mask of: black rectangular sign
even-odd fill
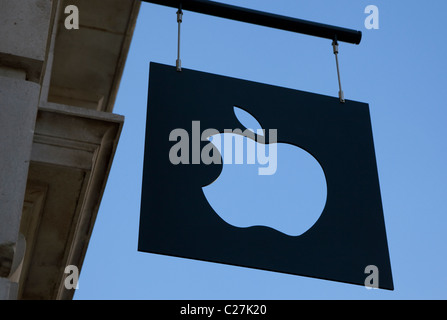
[[[178,73],[174,67],[151,63],[150,70],[139,240],[139,251],[234,265],[363,285],[370,283],[380,288],[393,290],[393,285],[368,104],[347,100],[343,105],[338,98],[185,69]],[[208,148],[215,160],[216,149],[210,148],[210,140],[189,141],[190,150],[173,149],[185,132],[194,137],[192,124],[200,123],[201,129],[212,128],[220,134],[227,129],[244,128],[233,113],[236,105],[258,120],[265,130],[277,129],[278,144],[287,144],[301,148],[317,160],[323,171],[327,186],[327,195],[321,214],[308,230],[296,236],[286,234],[271,227],[259,225],[240,227],[226,222],[211,206],[203,190],[205,186],[215,183],[222,171],[223,164],[216,161],[210,163],[194,156],[196,151]],[[368,282],[373,272],[379,272],[378,283]],[[294,210],[280,206],[271,214],[281,214],[280,210]],[[263,143],[270,144],[267,134]],[[257,133],[249,139],[260,137]]]

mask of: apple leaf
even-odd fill
[[[262,127],[255,117],[246,111],[236,106],[234,106],[234,112],[236,117],[242,125],[244,125],[246,129],[247,129],[251,131],[256,134],[263,136],[263,132]]]

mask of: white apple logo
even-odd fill
[[[225,222],[236,227],[244,228],[254,226],[262,226],[269,227],[290,236],[299,236],[311,228],[320,216],[326,203],[327,187],[324,172],[317,160],[306,151],[294,145],[283,143],[276,143],[277,161],[274,175],[260,175],[258,170],[263,164],[231,164],[224,160],[221,175],[212,183],[202,188],[206,198],[214,210]],[[261,133],[261,127],[251,114],[235,106],[234,111],[237,118],[244,126],[253,132]],[[222,143],[225,139],[233,139],[236,134],[232,133],[222,133],[209,138],[224,158]],[[244,147],[251,143],[256,145],[256,150],[260,147],[269,149],[270,145],[263,145],[244,136]]]

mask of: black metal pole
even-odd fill
[[[336,39],[340,41],[355,44],[359,44],[362,37],[361,31],[343,28],[279,15],[264,12],[235,6],[207,0],[141,0],[147,2],[172,7],[178,9],[180,2],[184,11],[186,10],[209,15],[273,28],[314,36],[332,40]]]

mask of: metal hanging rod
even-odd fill
[[[339,51],[337,39],[333,39],[335,40],[332,42],[333,49],[333,52],[335,56],[337,73],[338,78],[339,90],[339,98],[341,103],[345,103],[344,95],[341,84],[340,71],[338,59],[338,55]]]
[[[180,3],[177,13],[178,32],[178,34],[177,51],[176,70],[180,72],[181,70],[180,48],[180,36],[182,19],[183,19],[182,5]]]
[[[181,3],[182,9],[208,15],[269,27],[289,31],[328,39],[332,40],[337,39],[338,41],[355,44],[360,44],[363,32],[350,29],[323,24],[269,13],[235,6],[207,0],[141,0],[145,2],[162,5],[178,9]]]

